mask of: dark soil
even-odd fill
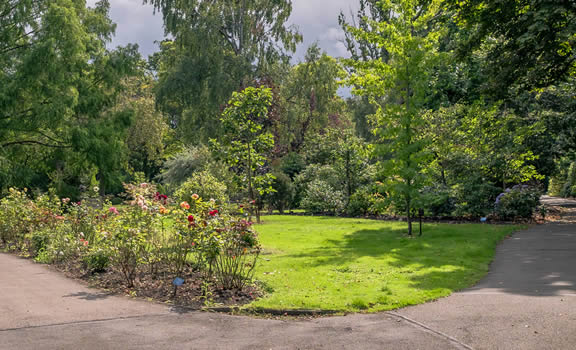
[[[102,273],[88,273],[80,262],[69,262],[71,263],[52,265],[58,270],[63,272],[69,277],[85,281],[94,287],[106,290],[112,294],[123,294],[189,308],[198,309],[207,306],[240,306],[251,302],[262,295],[256,286],[247,286],[241,290],[228,290],[219,288],[215,280],[207,280],[204,275],[189,268],[181,277],[185,280],[183,285],[176,288],[173,284],[173,278],[170,273],[161,270],[154,274],[146,273],[140,270],[133,287],[129,287],[121,272],[111,269]]]

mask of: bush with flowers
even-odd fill
[[[153,184],[125,184],[127,205],[113,206],[95,197],[83,202],[72,202],[67,198],[60,199],[52,195],[40,195],[34,199],[25,191],[11,190],[8,196],[0,200],[0,246],[35,258],[39,261],[65,267],[69,271],[80,271],[85,276],[97,274],[96,278],[107,278],[115,283],[137,290],[147,283],[157,285],[167,290],[175,278],[184,278],[191,287],[209,284],[216,288],[238,291],[250,286],[260,249],[257,235],[250,222],[234,217],[214,199],[205,200],[193,192],[189,201],[174,201],[159,192]]]
[[[527,185],[517,185],[508,189],[496,197],[495,206],[495,212],[498,217],[506,220],[518,218],[531,219],[540,202],[541,191]]]

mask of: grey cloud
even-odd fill
[[[304,37],[304,41],[299,47],[296,53],[296,59],[302,58],[308,47],[315,42],[330,55],[337,57],[346,56],[346,50],[344,46],[340,41],[344,36],[338,24],[338,16],[342,11],[347,15],[357,7],[358,0],[293,0],[293,11],[290,19],[290,23],[298,27]]]

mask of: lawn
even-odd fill
[[[268,292],[265,296],[249,305],[253,308],[297,309],[315,309],[376,312],[421,303],[438,298],[472,285],[486,274],[498,241],[522,227],[508,225],[504,226],[473,224],[424,224],[424,237],[408,238],[405,234],[406,223],[339,218],[292,216],[265,216],[262,224],[257,227],[263,246],[263,250],[255,278],[262,282]]]

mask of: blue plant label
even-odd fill
[[[174,279],[173,284],[176,286],[182,286],[184,284],[185,280],[179,277],[178,277]]]

